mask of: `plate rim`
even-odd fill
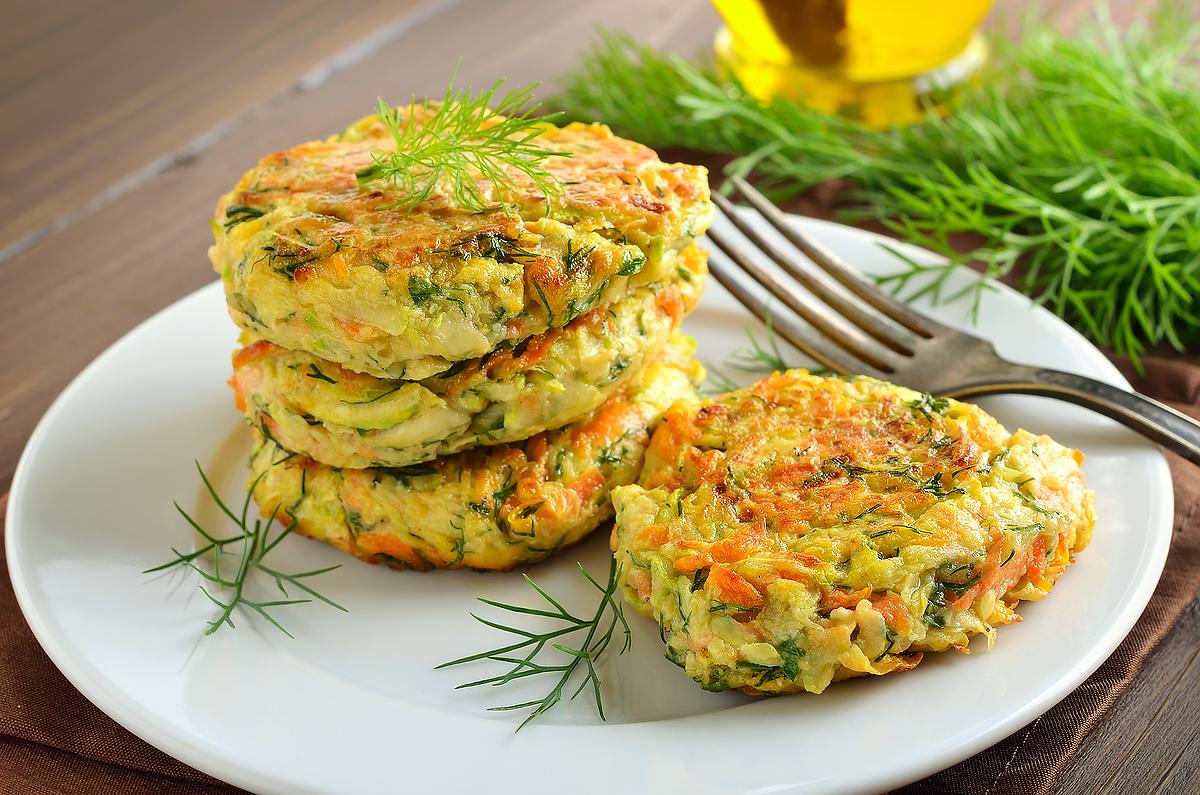
[[[53,400],[25,443],[11,482],[5,521],[5,548],[9,573],[17,603],[35,638],[59,671],[80,693],[120,725],[153,746],[211,776],[253,791],[276,791],[283,781],[222,759],[220,755],[196,742],[196,737],[152,709],[133,702],[123,690],[114,691],[92,676],[95,666],[70,656],[48,625],[49,616],[40,612],[23,571],[19,507],[31,460],[63,407],[94,371],[102,368],[117,350],[156,325],[183,305],[204,300],[209,292],[221,290],[221,281],[215,280],[170,303],[126,332],[80,370]],[[1159,447],[1152,461],[1158,494],[1150,500],[1161,507],[1163,528],[1151,528],[1145,572],[1136,589],[1080,660],[1058,677],[1055,685],[974,737],[923,758],[874,772],[865,769],[852,781],[832,785],[831,792],[851,792],[901,786],[951,766],[1014,734],[1071,694],[1108,659],[1140,619],[1159,581],[1169,552],[1174,501],[1173,483],[1166,457]],[[794,221],[835,228],[838,232],[927,257],[943,257],[927,249],[866,230],[818,218],[789,214]],[[1026,296],[1001,283],[986,280],[1050,316],[1065,335],[1093,350],[1106,366],[1113,383],[1130,390],[1129,383],[1100,350],[1073,327]],[[772,792],[794,791],[795,784],[768,788]]]

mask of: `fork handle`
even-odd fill
[[[1019,393],[1046,396],[1077,404],[1097,411],[1121,423],[1174,452],[1196,465],[1200,465],[1200,422],[1162,403],[1135,392],[1125,390],[1091,378],[1051,369],[1029,367],[1019,369],[1010,377],[977,382],[946,392],[950,397],[961,398],[1000,393]]]

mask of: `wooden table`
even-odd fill
[[[0,302],[0,494],[8,488],[20,451],[49,402],[88,361],[148,315],[215,278],[204,254],[212,238],[206,221],[218,195],[263,154],[308,139],[322,137],[369,111],[379,93],[393,100],[441,92],[456,57],[462,55],[460,82],[480,86],[502,76],[516,83],[553,80],[571,66],[600,26],[629,31],[654,44],[691,54],[707,47],[719,21],[705,0],[609,0],[584,4],[575,2],[407,0],[204,2],[9,1],[0,31]],[[1152,653],[1137,679],[1108,713],[1065,772],[1062,791],[1083,792],[1193,788],[1200,763],[1200,721],[1182,729],[1165,715],[1200,713],[1200,606],[1193,605],[1171,636]],[[1055,24],[1070,29],[1092,4],[1085,0],[1045,1]],[[1128,16],[1134,2],[1114,3],[1117,17]]]

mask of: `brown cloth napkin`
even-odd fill
[[[0,587],[0,794],[80,793],[88,795],[135,795],[166,792],[201,795],[226,795],[240,791],[216,781],[144,743],[114,723],[78,693],[55,668],[35,641],[17,606],[5,565]],[[1051,793],[1064,764],[1082,744],[1105,711],[1131,682],[1149,652],[1169,631],[1200,590],[1200,470],[1171,455],[1176,504],[1174,536],[1164,575],[1141,620],[1111,658],[1067,699],[1016,734],[968,760],[900,791],[909,795],[929,793]],[[1138,389],[1195,416],[1200,416],[1200,364],[1164,359],[1150,359],[1145,377],[1136,375],[1125,361],[1117,363]],[[0,517],[6,501],[0,498]]]

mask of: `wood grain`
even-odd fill
[[[643,37],[691,50],[710,39],[717,20],[702,0],[621,0],[584,6],[550,6],[560,11],[548,14],[544,3],[522,0],[502,4],[483,2],[458,4],[426,20],[320,82],[300,85],[255,105],[201,150],[178,160],[105,205],[0,264],[7,282],[0,319],[0,457],[0,492],[7,488],[19,450],[49,400],[78,371],[116,337],[173,300],[214,279],[205,254],[212,239],[207,220],[218,197],[264,154],[300,141],[325,136],[370,111],[377,95],[423,95],[443,90],[454,58],[445,48],[448,41],[463,55],[459,82],[480,85],[503,75],[519,83],[554,77],[573,63],[595,25],[619,19],[640,20]],[[538,37],[506,39],[504,47],[495,47],[495,32],[518,17],[536,14],[539,18]],[[153,379],[153,363],[147,363],[146,379]]]
[[[0,30],[0,102],[5,112],[0,131],[0,257],[69,219],[106,191],[117,190],[144,169],[166,164],[163,159],[191,144],[202,148],[204,135],[213,135],[242,110],[289,87],[345,49],[419,7],[418,0],[354,0],[332,3],[315,0],[257,0],[252,4],[227,0],[164,4],[155,0],[123,0],[119,2],[20,0],[6,12]]]
[[[1195,784],[1182,788],[1166,787],[1167,782],[1184,775],[1180,768],[1200,764],[1200,722],[1191,716],[1200,715],[1200,601],[1194,601],[1168,637],[1148,659],[1129,688],[1088,737],[1087,741],[1060,780],[1061,792],[1082,795],[1108,793],[1195,792]]]

